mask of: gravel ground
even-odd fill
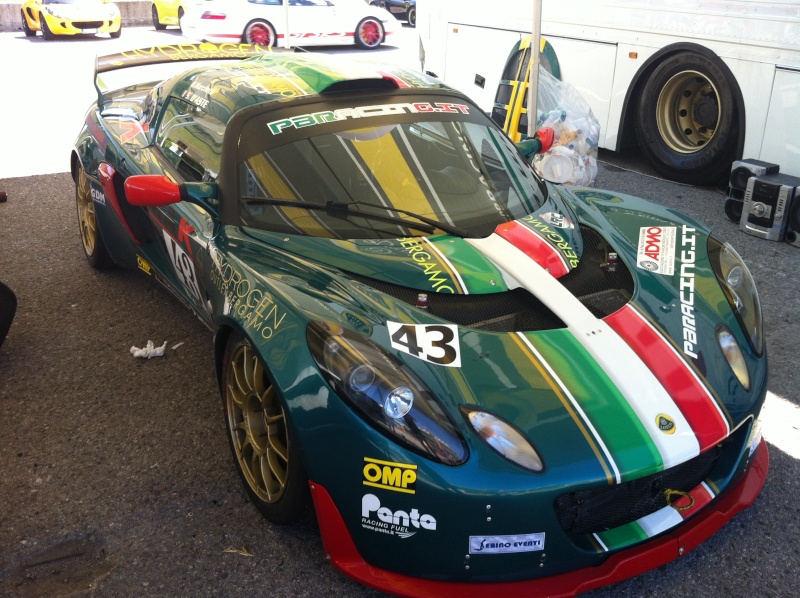
[[[8,203],[0,203],[0,279],[16,292],[19,303],[16,317],[0,355],[0,596],[296,596],[367,597],[381,595],[345,578],[326,562],[315,522],[288,529],[268,525],[247,501],[229,455],[220,403],[213,379],[210,332],[170,295],[134,272],[97,273],[87,266],[80,247],[72,185],[68,173],[0,180],[0,189],[8,193]],[[797,340],[800,336],[800,249],[743,235],[723,214],[724,191],[683,186],[625,170],[626,158],[613,156],[614,165],[602,161],[596,186],[653,199],[710,224],[744,256],[758,282],[764,307],[771,366],[769,413],[764,435],[770,443],[771,470],[763,492],[752,507],[735,518],[713,538],[678,561],[623,583],[585,594],[592,597],[683,597],[794,596],[800,586],[800,449]],[[169,344],[165,358],[137,361],[128,351],[149,341]]]

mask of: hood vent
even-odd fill
[[[429,312],[464,327],[498,332],[536,331],[565,328],[563,321],[559,318],[536,297],[523,288],[517,288],[503,293],[458,295],[428,292]],[[618,310],[630,300],[633,292],[633,282],[630,272],[621,262],[609,266],[609,255],[613,250],[598,232],[586,227],[581,227],[584,244],[580,265],[559,280],[597,317],[602,318]],[[351,278],[414,306],[420,290],[385,282],[349,272]]]

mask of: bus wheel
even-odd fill
[[[636,119],[639,146],[653,167],[666,178],[689,184],[712,185],[726,178],[739,146],[738,107],[733,91],[736,82],[725,64],[718,58],[689,51],[670,55],[658,65],[647,78],[639,101]]]

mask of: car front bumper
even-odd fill
[[[754,502],[765,482],[769,465],[769,457],[766,442],[762,439],[745,474],[737,483],[704,509],[681,525],[652,539],[612,554],[600,565],[542,578],[510,582],[478,583],[450,582],[417,578],[392,572],[369,565],[359,553],[343,519],[327,490],[318,483],[310,482],[311,489],[326,557],[344,574],[368,586],[393,594],[423,598],[432,598],[445,595],[456,595],[466,598],[484,596],[491,592],[529,596],[569,596],[630,578],[670,562],[694,549],[714,534],[738,513],[748,507]]]

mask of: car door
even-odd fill
[[[330,43],[335,43],[344,34],[344,30],[337,21],[334,5],[327,0],[289,0],[288,10],[290,35],[295,45],[302,45],[303,41],[309,42],[324,43],[325,40],[330,39]]]

